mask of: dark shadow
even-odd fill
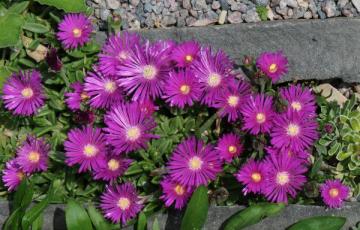
[[[65,211],[60,208],[56,208],[54,213],[53,220],[53,230],[66,230]]]
[[[168,216],[166,221],[165,230],[179,230],[181,226],[181,221],[184,214],[184,211],[180,211],[173,208],[170,208],[168,211]]]

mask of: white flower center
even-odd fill
[[[184,194],[185,192],[185,191],[184,187],[178,184],[178,185],[175,186],[174,190],[176,194],[180,196]]]
[[[211,73],[208,77],[208,82],[207,82],[210,87],[217,87],[221,82],[221,76],[219,74],[215,73]]]
[[[255,172],[251,174],[251,179],[255,182],[257,183],[261,181],[262,179],[262,177],[260,173],[256,172]]]
[[[200,170],[202,167],[203,162],[199,157],[195,156],[193,157],[189,160],[189,161],[188,165],[191,170],[194,171]]]
[[[119,161],[118,161],[114,159],[110,159],[107,164],[108,165],[108,169],[112,171],[116,171],[120,166]]]
[[[336,188],[331,188],[329,191],[329,193],[330,197],[335,198],[339,195],[339,190]]]
[[[291,106],[294,110],[299,111],[302,109],[302,106],[300,102],[296,101],[295,101],[291,103]]]
[[[190,90],[190,86],[189,85],[185,85],[185,84],[181,86],[180,89],[181,93],[185,95],[189,94]]]
[[[104,87],[106,92],[111,93],[112,93],[116,90],[116,86],[115,82],[111,81],[107,81],[106,83],[105,81]]]
[[[276,176],[276,183],[282,186],[288,183],[289,183],[290,179],[289,177],[289,173],[285,171],[281,171],[283,172],[278,172]]]
[[[290,123],[288,127],[287,128],[287,134],[292,137],[296,136],[298,135],[300,131],[300,127],[296,124]]]
[[[31,98],[34,94],[33,90],[29,87],[26,88],[25,88],[21,91],[21,95],[25,98],[27,99]]]
[[[186,55],[185,57],[185,61],[188,62],[194,61],[193,60],[193,59],[192,55]]]
[[[39,153],[35,151],[31,151],[28,155],[28,160],[32,163],[38,163],[40,159],[40,155]]]
[[[143,68],[143,77],[148,80],[151,80],[155,78],[157,73],[157,71],[156,67],[155,67],[151,65],[145,65]]]
[[[230,145],[228,148],[229,153],[234,154],[236,153],[237,149],[237,147],[233,145]]]
[[[73,36],[76,38],[77,38],[81,37],[82,33],[82,30],[78,28],[74,28],[72,32],[73,32]]]
[[[128,209],[129,209],[130,205],[130,201],[129,199],[125,197],[121,197],[118,201],[117,205],[120,209],[124,211]]]
[[[98,151],[99,151],[96,146],[95,146],[91,144],[88,144],[84,146],[83,152],[85,156],[90,157],[95,157],[93,156],[97,155]]]
[[[231,95],[233,96],[229,96],[227,101],[229,105],[229,106],[234,107],[236,107],[238,105],[239,101],[239,97],[237,96]]]
[[[140,136],[141,135],[141,131],[138,127],[134,126],[132,127],[131,127],[127,130],[126,135],[128,140],[132,141],[136,141]]]
[[[256,115],[256,119],[257,123],[261,124],[265,122],[266,121],[266,117],[264,113],[257,113]]]
[[[269,68],[269,72],[271,73],[275,73],[278,69],[278,68],[277,64],[274,63],[270,65]]]

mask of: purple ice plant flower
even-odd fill
[[[224,134],[219,140],[216,148],[219,152],[219,155],[221,159],[228,163],[230,163],[233,159],[234,158],[239,156],[243,151],[243,144],[242,144],[239,136],[233,133],[227,133],[229,134]]]
[[[192,189],[188,187],[174,181],[169,177],[165,177],[160,183],[162,188],[163,193],[160,197],[165,203],[165,207],[170,207],[173,203],[175,207],[177,209],[182,209],[186,204],[188,200],[192,193]]]
[[[143,46],[136,45],[130,53],[127,61],[119,65],[117,75],[119,85],[124,88],[128,95],[131,95],[133,101],[144,101],[148,99],[154,99],[162,95],[164,83],[168,76],[169,69],[169,58],[167,49],[160,49],[156,50],[151,43],[147,41]]]
[[[74,49],[80,46],[82,46],[90,40],[90,36],[93,28],[90,20],[83,14],[79,13],[80,14],[67,14],[58,26],[58,30],[57,35],[58,39],[61,41],[63,46],[67,49]]]
[[[145,114],[145,115],[152,116],[155,111],[159,109],[158,106],[156,106],[152,100],[147,99],[147,100],[144,101],[139,104],[141,112]]]
[[[273,127],[270,134],[271,138],[271,143],[274,147],[281,148],[286,148],[293,151],[299,151],[310,148],[314,143],[317,139],[319,135],[317,131],[318,126],[316,121],[302,116],[296,112],[288,111],[288,112],[280,114],[274,117]]]
[[[104,75],[108,76],[112,76],[117,74],[117,67],[124,62],[128,60],[131,51],[135,46],[140,44],[141,39],[139,35],[135,33],[130,33],[125,31],[125,32],[115,34],[109,37],[109,38],[103,47],[101,52],[99,55],[99,69]]]
[[[310,153],[309,152],[305,150],[301,150],[295,151],[285,148],[281,149],[274,147],[270,146],[265,148],[267,152],[268,153],[273,155],[277,157],[282,157],[280,156],[285,155],[289,157],[290,158],[295,159],[301,161],[305,164],[308,164],[309,162]]]
[[[56,71],[54,72],[59,72],[61,69],[63,64],[62,64],[61,60],[58,55],[57,50],[57,49],[52,47],[49,51],[46,56],[46,61],[51,70]]]
[[[3,87],[3,92],[2,99],[4,103],[6,108],[16,115],[30,116],[36,114],[39,108],[45,104],[45,98],[44,91],[43,87],[41,83],[41,77],[40,72],[33,70],[29,71],[24,71],[17,74],[15,73],[9,77]]]
[[[194,72],[195,76],[201,84],[201,88],[203,93],[202,98],[202,103],[209,106],[213,106],[216,98],[217,98],[234,78],[234,76],[230,73],[233,67],[233,64],[223,51],[219,51],[213,54],[211,50],[208,46],[207,48],[202,48],[199,54],[199,58],[193,62],[192,69]]]
[[[230,84],[217,95],[214,99],[212,106],[219,109],[218,114],[222,117],[228,117],[228,122],[233,122],[237,120],[241,117],[241,109],[243,105],[247,100],[251,93],[251,87],[249,83],[245,81],[232,79]]]
[[[44,139],[38,139],[32,136],[28,136],[26,140],[24,141],[22,145],[17,151],[17,156],[16,160],[18,164],[25,173],[29,174],[40,171],[46,171],[48,166],[48,154],[50,150],[50,145],[46,143]]]
[[[243,190],[244,195],[246,195],[250,192],[255,193],[261,193],[264,188],[266,172],[263,162],[259,162],[254,160],[255,159],[251,159],[247,161],[237,173],[235,178],[245,186]]]
[[[188,67],[193,63],[193,61],[197,59],[200,51],[200,46],[197,42],[193,41],[186,41],[176,46],[173,50],[172,54],[172,58],[175,62],[177,67],[183,68]]]
[[[98,72],[94,73],[90,72],[85,79],[84,90],[90,98],[89,102],[91,107],[99,109],[100,108],[107,109],[111,107],[112,105],[117,104],[123,101],[123,91],[118,85],[114,76],[106,76]]]
[[[190,137],[178,145],[172,155],[168,163],[168,167],[170,176],[172,180],[176,181],[182,185],[192,187],[192,186],[207,185],[210,180],[214,180],[216,176],[222,169],[221,163],[218,155],[218,151],[210,145],[205,145],[202,140],[198,140],[194,137]]]
[[[334,180],[326,180],[324,184],[322,184],[320,188],[321,194],[321,196],[325,204],[331,208],[339,208],[343,205],[344,200],[348,198],[350,194],[350,188],[341,183],[342,182],[338,179]]]
[[[250,132],[251,134],[256,135],[262,133],[268,133],[271,129],[273,125],[273,121],[275,114],[273,107],[273,101],[271,96],[267,96],[263,94],[259,94],[257,95],[253,95],[247,100],[245,104],[242,105],[242,110],[241,110],[243,117],[244,124],[243,129]]]
[[[126,224],[128,220],[132,219],[140,212],[143,206],[140,202],[135,186],[128,182],[120,185],[107,186],[105,192],[101,195],[101,199],[100,206],[103,212],[105,217],[115,223],[119,223],[121,221],[122,224]]]
[[[301,85],[290,85],[289,87],[280,89],[280,98],[286,101],[288,104],[287,108],[292,111],[297,112],[301,114],[306,117],[312,117],[316,116],[316,104],[315,97],[312,93],[309,88],[305,87],[303,89]]]
[[[79,173],[84,172],[87,170],[93,170],[99,168],[104,160],[106,148],[106,143],[104,135],[99,128],[94,128],[87,126],[88,127],[76,128],[71,130],[68,134],[68,139],[64,143],[66,159],[65,161],[67,165],[72,166],[78,164],[80,164]]]
[[[166,82],[164,88],[164,98],[166,98],[166,102],[170,104],[170,106],[176,106],[180,108],[184,108],[186,104],[187,105],[192,106],[195,102],[200,100],[201,95],[200,84],[194,76],[192,72],[188,70],[181,70],[178,72],[170,72],[169,77]]]
[[[280,51],[276,52],[264,52],[258,57],[256,61],[256,65],[265,75],[271,79],[273,83],[277,82],[282,76],[288,72],[288,61],[285,55]]]
[[[307,169],[301,161],[297,159],[291,158],[286,155],[281,155],[277,156],[270,154],[265,159],[264,167],[266,170],[265,181],[263,189],[263,193],[269,201],[275,202],[279,202],[288,203],[288,194],[294,199],[298,191],[299,191],[306,182],[306,177],[304,174],[306,173]]]
[[[141,111],[141,103],[134,102],[129,104],[119,104],[113,107],[111,111],[107,113],[104,120],[106,125],[105,131],[107,132],[106,136],[108,143],[112,145],[117,153],[127,153],[141,149],[147,149],[148,141],[154,138],[159,137],[150,132],[157,126],[153,118],[147,114]]]
[[[89,99],[89,95],[84,91],[84,86],[83,84],[79,82],[74,82],[76,83],[72,83],[70,86],[73,90],[73,92],[69,92],[65,93],[65,97],[66,97],[65,101],[68,107],[73,111],[80,110],[81,106],[82,103],[87,101]]]
[[[94,179],[101,179],[105,181],[116,181],[116,179],[123,175],[123,174],[127,169],[133,160],[129,159],[117,154],[115,154],[111,151],[109,151],[105,157],[104,161],[99,165],[99,167],[94,169]]]
[[[21,169],[19,164],[18,164],[16,159],[12,159],[6,163],[6,167],[5,168],[2,172],[2,180],[4,184],[8,189],[8,191],[13,191],[17,189],[17,188],[25,177],[26,176],[23,170]]]

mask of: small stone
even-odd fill
[[[198,12],[195,10],[191,9],[189,12],[190,12],[190,15],[196,18],[198,17]]]
[[[237,12],[234,12],[230,13],[228,17],[228,21],[233,24],[237,23],[241,23],[243,21],[242,19],[242,15],[241,13],[236,11]]]
[[[360,0],[351,0],[353,4],[359,13],[360,13]]]
[[[188,10],[192,9],[191,8],[191,5],[190,0],[183,0],[182,4],[183,8],[187,9]]]
[[[289,8],[287,14],[287,15],[290,19],[294,14],[293,9]]]
[[[270,7],[274,7],[279,6],[280,2],[280,0],[271,0],[270,5]]]
[[[350,0],[339,0],[337,3],[338,7],[340,8],[344,8],[345,6],[349,1]]]
[[[146,2],[144,6],[144,12],[147,13],[151,13],[151,12],[153,8],[152,4],[150,2]]]
[[[196,19],[196,18],[190,16],[185,19],[186,25],[190,26],[188,25],[195,23]]]
[[[228,10],[229,9],[229,5],[226,0],[219,0],[222,10]]]
[[[172,1],[170,5],[170,9],[169,7],[170,12],[176,12],[174,11],[178,10],[179,4],[178,6],[178,2]]]
[[[203,19],[199,19],[194,22],[188,25],[191,26],[195,27],[206,26],[214,23],[218,20],[211,20],[207,18]]]
[[[354,93],[355,97],[357,100],[358,101],[360,102],[360,93]]]
[[[269,0],[252,0],[253,3],[257,5],[263,6],[267,6],[269,4]]]
[[[271,7],[269,6],[265,7],[267,8],[267,18],[272,21],[273,19],[274,21],[274,13]]]
[[[207,9],[207,5],[205,0],[191,0],[192,5],[195,10],[205,10]]]
[[[220,13],[218,22],[220,25],[224,24],[226,19],[227,13],[227,11],[226,10],[222,10]]]
[[[342,94],[335,88],[331,85],[327,83],[324,84],[322,84],[313,88],[314,91],[318,93],[322,92],[321,93],[322,96],[325,97],[328,102],[335,101],[341,106],[347,101],[347,98]]]
[[[301,7],[299,8],[295,8],[294,7],[293,12],[294,10],[292,18],[297,19],[302,18],[304,15],[306,11],[306,9]]]
[[[281,0],[279,3],[279,5],[280,9],[284,9],[287,8],[287,4],[286,0]]]
[[[129,22],[129,28],[135,30],[141,29],[140,28],[140,22],[139,21],[135,19],[135,20]]]
[[[189,12],[185,9],[183,9],[179,11],[179,17],[181,17],[186,18],[189,14]]]
[[[248,6],[247,5],[243,3],[239,3],[239,11],[243,14],[245,14],[248,10]]]
[[[130,0],[130,4],[135,7],[137,7],[139,5],[140,1],[141,0]]]
[[[327,17],[332,17],[336,16],[336,6],[335,2],[331,0],[327,0],[323,6],[322,9],[325,13]]]
[[[104,21],[106,21],[108,17],[110,14],[110,10],[102,8],[101,10],[100,8],[100,19]]]
[[[345,16],[348,17],[353,17],[354,15],[352,11],[348,9],[342,9],[341,13]]]
[[[120,6],[120,1],[118,0],[106,0],[106,3],[107,7],[114,10],[114,9],[118,9]]]
[[[307,0],[297,0],[298,5],[306,10],[309,6],[309,1]]]
[[[220,2],[218,1],[214,1],[212,4],[212,9],[215,10],[219,9],[221,6]]]
[[[354,91],[358,93],[360,93],[360,84],[355,86],[354,87]]]
[[[311,19],[312,17],[312,13],[310,11],[306,11],[304,14],[304,18],[307,19]]]
[[[240,9],[240,4],[239,4],[235,2],[234,4],[231,4],[231,10],[234,11],[239,11]]]
[[[287,7],[283,8],[280,7],[276,7],[275,10],[277,13],[283,16],[287,16],[288,10],[288,8]]]
[[[177,22],[176,18],[174,16],[170,15],[168,16],[163,17],[162,22],[164,26],[166,26],[175,25]]]
[[[218,21],[218,16],[219,18],[218,14],[217,14],[213,11],[211,10],[207,12],[206,15],[206,16],[208,19]]]
[[[292,8],[297,8],[298,6],[298,4],[296,0],[286,0],[286,5]]]

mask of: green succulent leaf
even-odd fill
[[[346,222],[346,218],[342,217],[326,216],[315,216],[317,217],[312,217],[301,220],[290,227],[289,226],[288,230],[305,230],[303,229],[310,230],[320,230],[318,229],[325,230],[340,230],[345,223]]]
[[[93,230],[92,225],[89,216],[83,207],[75,201],[73,200],[69,200],[66,207],[65,213],[66,221],[66,225],[68,230],[77,230],[82,229]]]
[[[66,12],[86,12],[87,10],[87,8],[84,0],[34,0],[36,1],[40,3],[40,4],[52,6],[59,9],[63,10]]]
[[[87,209],[87,211],[90,217],[91,221],[94,226],[96,230],[110,230],[111,228],[109,224],[105,219],[101,213],[93,206],[95,205],[90,204]]]
[[[24,20],[22,16],[18,14],[9,12],[4,15],[5,16],[0,16],[0,48],[11,47],[16,45],[20,40],[20,36],[21,28],[24,22]]]
[[[22,27],[24,29],[35,33],[42,34],[47,33],[49,30],[49,28],[43,25],[38,23],[26,22],[25,23]]]

